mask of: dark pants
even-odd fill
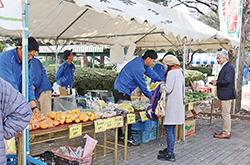
[[[116,103],[120,100],[127,100],[131,101],[131,99],[129,95],[122,93],[121,94],[118,90],[114,89],[113,90],[113,95],[115,99],[115,103]],[[128,126],[128,139],[131,139],[132,135],[131,132],[132,126],[130,123]],[[122,129],[120,128],[118,128],[118,137],[124,136],[122,132]]]
[[[167,152],[171,155],[175,154],[174,153],[175,137],[175,133],[176,135],[175,129],[176,125],[164,125],[165,135],[166,133],[167,148]]]

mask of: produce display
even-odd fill
[[[91,121],[98,119],[98,116],[90,112],[82,113],[81,114],[80,110],[73,110],[65,112],[59,111],[55,112],[55,111],[50,112],[46,118],[44,115],[40,115],[36,113],[33,115],[31,115],[31,119],[29,125],[29,130],[34,130],[39,128],[44,129],[50,128],[56,126],[60,124],[69,123],[74,123],[85,122],[90,120]]]
[[[194,91],[192,92],[185,92],[184,104],[185,103],[187,103],[196,101],[203,100],[211,98],[214,98],[215,96],[209,93],[204,93],[200,91]]]
[[[102,100],[94,99],[93,99],[89,102],[89,106],[88,109],[80,109],[74,110],[76,109],[65,111],[67,112],[58,111],[54,111],[50,112],[47,116],[37,114],[31,115],[31,119],[29,125],[29,130],[44,129],[45,129],[57,126],[61,124],[70,123],[76,123],[90,121],[88,120],[93,121],[99,118],[107,118],[119,115],[123,115],[129,113],[134,112],[134,110],[139,111],[146,110],[149,105],[150,104],[143,101],[136,100],[134,101],[123,101],[123,102],[119,104],[109,103],[108,104]]]

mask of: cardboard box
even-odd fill
[[[131,95],[131,99],[132,101],[137,100],[145,101],[147,98],[146,96],[142,95]]]
[[[66,96],[67,95],[67,91],[65,87],[59,87],[60,96]]]
[[[198,105],[197,107],[193,107],[195,108],[191,110],[191,111],[193,115],[194,116],[198,115],[201,111],[201,109]]]
[[[185,136],[186,138],[191,136],[195,134],[195,120],[186,120],[185,123]]]
[[[189,110],[187,111],[185,111],[185,119],[188,119],[194,117],[193,113]]]

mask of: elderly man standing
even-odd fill
[[[215,86],[217,86],[217,95],[219,99],[220,101],[221,99],[221,104],[223,123],[223,128],[222,132],[216,132],[214,136],[216,138],[225,138],[229,139],[231,135],[231,117],[230,113],[231,109],[232,99],[236,99],[235,82],[235,73],[234,68],[228,61],[228,53],[225,51],[219,51],[217,54],[217,63],[221,65],[221,69],[219,73],[217,81],[213,80],[209,83]]]

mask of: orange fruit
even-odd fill
[[[69,117],[67,120],[66,118],[66,123],[72,123],[72,121]]]
[[[79,117],[78,119],[77,117],[75,120],[76,123],[79,123],[80,121]]]
[[[53,121],[53,125],[55,126],[59,125],[59,122],[57,121]]]
[[[81,114],[80,113],[79,118],[82,122],[84,120],[84,116],[85,115]]]
[[[60,122],[62,124],[64,124],[65,120],[66,119],[61,119]]]

